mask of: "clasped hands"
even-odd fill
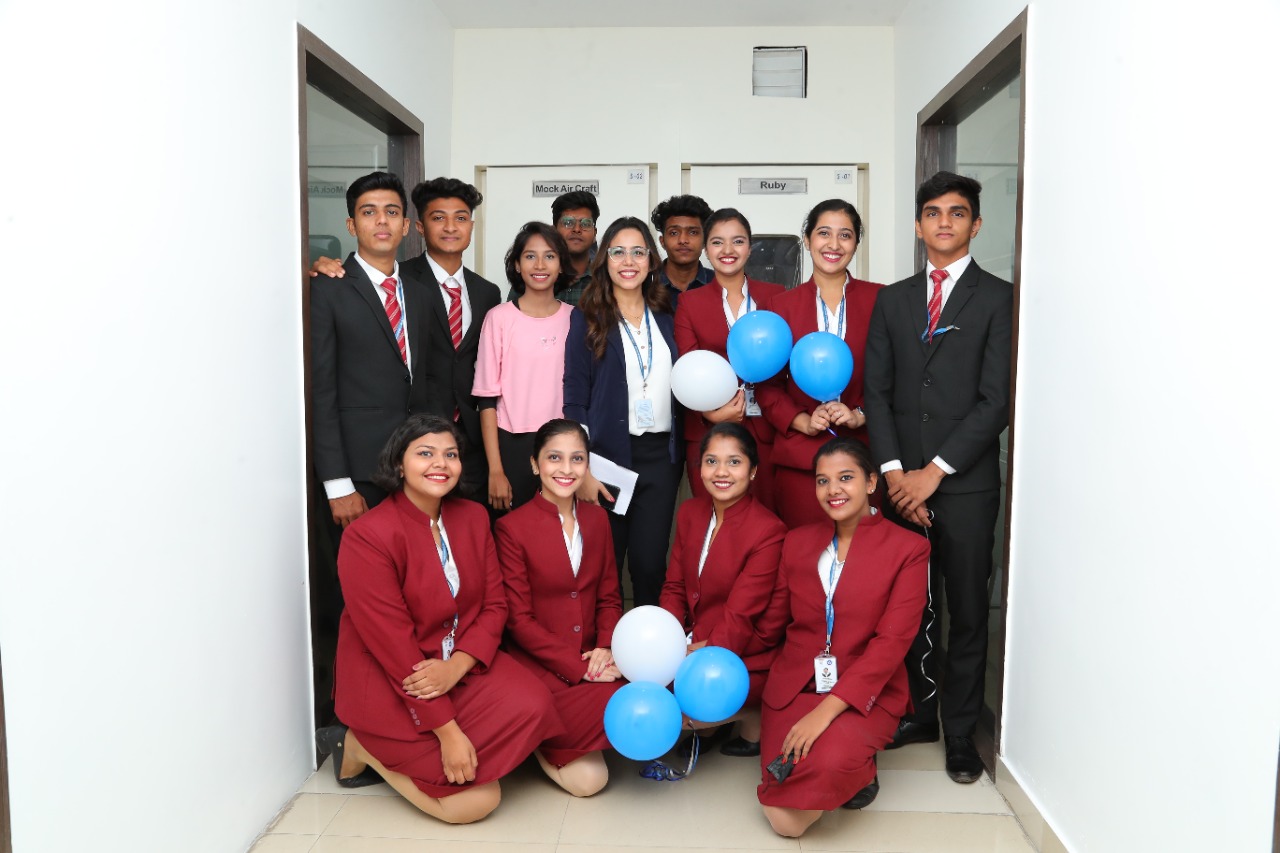
[[[455,651],[448,660],[434,659],[425,659],[413,665],[413,672],[401,682],[406,694],[414,698],[423,699],[433,699],[447,694],[457,683],[460,679],[476,665],[476,660],[470,654],[460,651]]]
[[[849,429],[858,429],[867,422],[864,414],[855,409],[851,409],[838,400],[819,404],[812,413],[801,412],[793,419],[792,428],[807,435],[813,436],[838,426],[843,426]]]
[[[932,461],[922,469],[907,471],[898,470],[886,472],[885,477],[888,489],[888,495],[895,509],[901,517],[926,528],[931,527],[931,520],[926,502],[934,493],[946,473]]]
[[[588,662],[587,672],[584,677],[585,681],[604,683],[616,681],[623,677],[613,660],[611,649],[605,648],[597,648],[589,652],[582,652],[581,659]]]

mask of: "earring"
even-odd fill
[[[397,469],[397,477],[401,479],[403,479],[403,470],[404,469],[401,468]]]

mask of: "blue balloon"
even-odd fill
[[[786,365],[793,341],[791,331],[786,321],[776,313],[763,310],[754,310],[735,322],[727,337],[727,356],[737,375],[746,382],[761,382],[773,377]]]
[[[832,333],[819,331],[805,335],[795,345],[791,353],[790,362],[791,376],[803,392],[822,403],[837,400],[850,381],[854,370],[853,356],[846,342]]]
[[[645,761],[657,758],[671,749],[678,739],[682,725],[680,709],[675,697],[663,687],[649,682],[634,682],[622,686],[608,701],[604,714],[604,728],[609,741],[618,752],[628,758]]]
[[[707,646],[688,655],[677,671],[674,690],[680,709],[691,719],[703,722],[715,722],[729,718],[740,710],[746,699],[749,688],[749,676],[745,665],[739,656],[723,647]]]

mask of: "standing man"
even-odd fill
[[[600,211],[595,196],[588,191],[575,191],[560,195],[552,202],[552,222],[564,239],[569,250],[568,264],[574,275],[573,283],[556,297],[561,301],[573,305],[577,304],[590,277],[590,266],[596,252],[596,234]]]
[[[487,504],[488,475],[476,399],[472,393],[480,333],[485,315],[500,302],[500,289],[462,264],[462,255],[472,241],[474,209],[482,203],[482,194],[473,186],[457,179],[440,177],[415,186],[411,195],[418,214],[417,227],[427,244],[424,255],[407,260],[403,266],[405,275],[424,284],[429,329],[423,344],[426,354],[426,410],[457,421],[465,438],[462,475],[458,488],[462,496]]]
[[[651,220],[659,236],[658,241],[667,255],[661,270],[661,281],[668,289],[674,311],[679,295],[685,291],[695,289],[714,280],[714,271],[700,263],[705,241],[702,224],[713,214],[711,208],[702,198],[692,195],[677,195],[662,202],[652,211]]]
[[[386,496],[371,480],[381,448],[393,430],[411,414],[426,411],[422,316],[426,292],[418,282],[402,276],[395,254],[409,227],[405,191],[398,176],[376,171],[353,182],[347,191],[348,231],[357,239],[357,249],[337,268],[335,276],[321,274],[312,281],[310,291],[311,387],[314,464],[325,489],[332,520],[343,529]]]
[[[865,405],[872,451],[889,488],[890,518],[928,536],[932,545],[929,600],[919,634],[906,658],[915,713],[903,719],[889,748],[939,740],[939,704],[948,775],[956,782],[974,782],[984,770],[972,739],[983,703],[987,644],[988,587],[1000,490],[999,437],[1008,422],[1012,316],[1012,285],[981,270],[968,254],[981,225],[978,181],[943,171],[921,184],[916,194],[916,233],[928,250],[925,271],[883,289],[875,302],[866,346]],[[945,674],[938,678],[942,617],[934,605],[941,585],[949,618]]]

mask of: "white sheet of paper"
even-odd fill
[[[611,504],[606,500],[601,500],[601,505],[620,515],[625,515],[635,492],[638,474],[596,453],[591,453],[589,463],[590,473],[604,484],[616,487],[620,490],[616,502]]]

